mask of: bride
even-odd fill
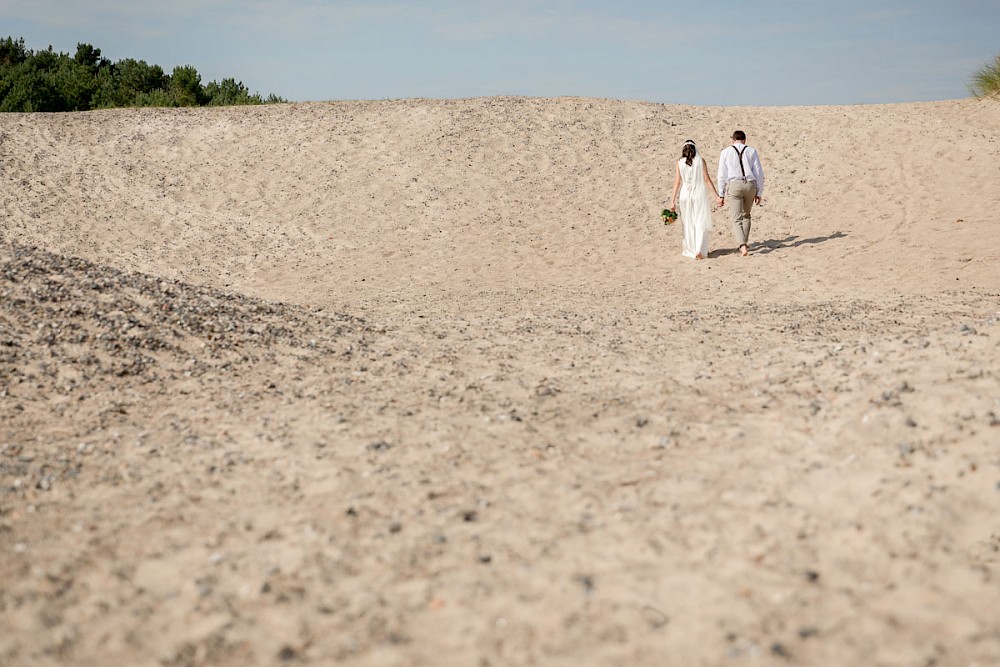
[[[708,188],[713,193],[719,206],[723,206],[723,201],[709,175],[707,166],[698,153],[695,144],[692,140],[687,140],[683,145],[681,157],[678,161],[670,209],[676,212],[676,204],[680,205],[679,218],[683,225],[683,237],[682,252],[684,256],[700,260],[708,257],[709,232],[711,228],[711,205]]]

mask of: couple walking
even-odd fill
[[[681,158],[678,162],[670,208],[673,212],[680,205],[679,219],[683,224],[682,255],[700,260],[708,257],[709,233],[711,226],[711,203],[708,190],[714,195],[719,208],[727,202],[734,233],[742,256],[750,254],[748,245],[751,223],[751,208],[756,203],[760,203],[764,187],[764,176],[757,150],[746,145],[746,134],[738,129],[732,136],[733,144],[725,148],[720,155],[717,179],[719,186],[718,191],[709,176],[707,165],[698,153],[694,142],[687,139],[682,148]]]

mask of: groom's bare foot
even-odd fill
[[[740,251],[741,256],[746,257],[749,253],[748,246],[744,244],[745,245],[741,245],[739,249]]]

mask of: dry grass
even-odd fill
[[[993,62],[985,64],[975,72],[969,85],[971,92],[976,96],[981,98],[985,97],[1000,96],[1000,55],[998,55]]]

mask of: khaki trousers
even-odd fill
[[[738,179],[729,182],[726,186],[725,198],[733,228],[734,236],[738,245],[748,245],[749,236],[751,227],[751,211],[757,191],[756,183],[752,181],[745,181]]]

